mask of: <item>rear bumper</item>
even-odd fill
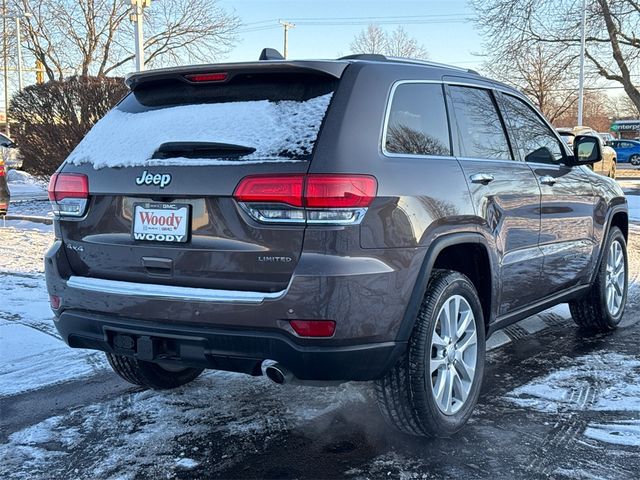
[[[141,360],[171,363],[181,365],[239,372],[254,375],[260,375],[262,361],[268,359],[275,360],[285,366],[299,379],[331,381],[346,380],[372,380],[380,377],[391,368],[407,346],[403,342],[391,342],[343,346],[317,345],[300,345],[283,333],[274,331],[241,330],[181,325],[161,325],[80,311],[66,310],[55,319],[55,324],[63,339],[72,347],[93,349],[135,357]]]
[[[55,324],[69,346],[115,352],[114,334],[130,335],[135,348],[117,353],[141,357],[136,344],[142,336],[144,355],[152,347],[151,361],[174,361],[181,364],[260,375],[260,364],[267,359],[279,362],[302,380],[369,380],[378,378],[391,368],[406,347],[406,339],[397,337],[414,286],[414,262],[421,262],[417,256],[397,249],[386,256],[397,255],[394,263],[385,263],[377,257],[340,257],[316,254],[303,254],[287,289],[279,292],[248,292],[177,287],[99,279],[74,275],[66,258],[65,245],[57,240],[44,259],[48,293],[60,297],[62,305],[55,312]],[[294,319],[327,319],[336,321],[336,333],[330,338],[299,337],[288,322]]]

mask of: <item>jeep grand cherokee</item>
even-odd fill
[[[56,240],[46,257],[47,284],[56,327],[69,346],[103,350],[116,373],[131,383],[157,389],[173,388],[193,380],[206,368],[269,376],[274,382],[374,380],[382,413],[393,425],[412,435],[449,435],[463,427],[476,404],[483,376],[486,338],[498,329],[557,304],[567,301],[576,324],[588,331],[614,330],[623,315],[627,292],[627,202],[616,182],[596,174],[586,166],[602,159],[601,145],[594,137],[577,136],[572,152],[522,93],[471,71],[430,63],[373,56],[355,56],[332,61],[286,61],[267,54],[258,62],[172,68],[132,74],[126,80],[131,92],[93,128],[52,178],[49,190],[54,211]]]

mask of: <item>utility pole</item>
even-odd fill
[[[586,0],[582,0],[582,12],[581,35],[580,60],[579,85],[578,112],[577,125],[579,126],[583,125],[584,96],[584,67],[585,61],[586,39]]]
[[[133,12],[130,17],[130,20],[134,23],[135,33],[135,47],[136,71],[143,71],[145,67],[144,52],[144,40],[143,29],[144,9],[150,6],[151,0],[131,0],[131,4],[133,8]]]
[[[288,56],[288,33],[289,29],[294,28],[296,24],[281,20],[278,22],[283,26],[284,32],[284,44],[283,55],[286,60]]]

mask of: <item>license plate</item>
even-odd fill
[[[139,203],[134,205],[133,239],[137,241],[176,242],[182,243],[188,241],[189,225],[189,205],[165,203]]]

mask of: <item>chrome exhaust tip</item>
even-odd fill
[[[277,384],[281,385],[286,383],[290,383],[294,378],[293,374],[287,369],[283,366],[277,362],[273,360],[265,360],[262,364],[261,368],[263,374],[272,381]]]

